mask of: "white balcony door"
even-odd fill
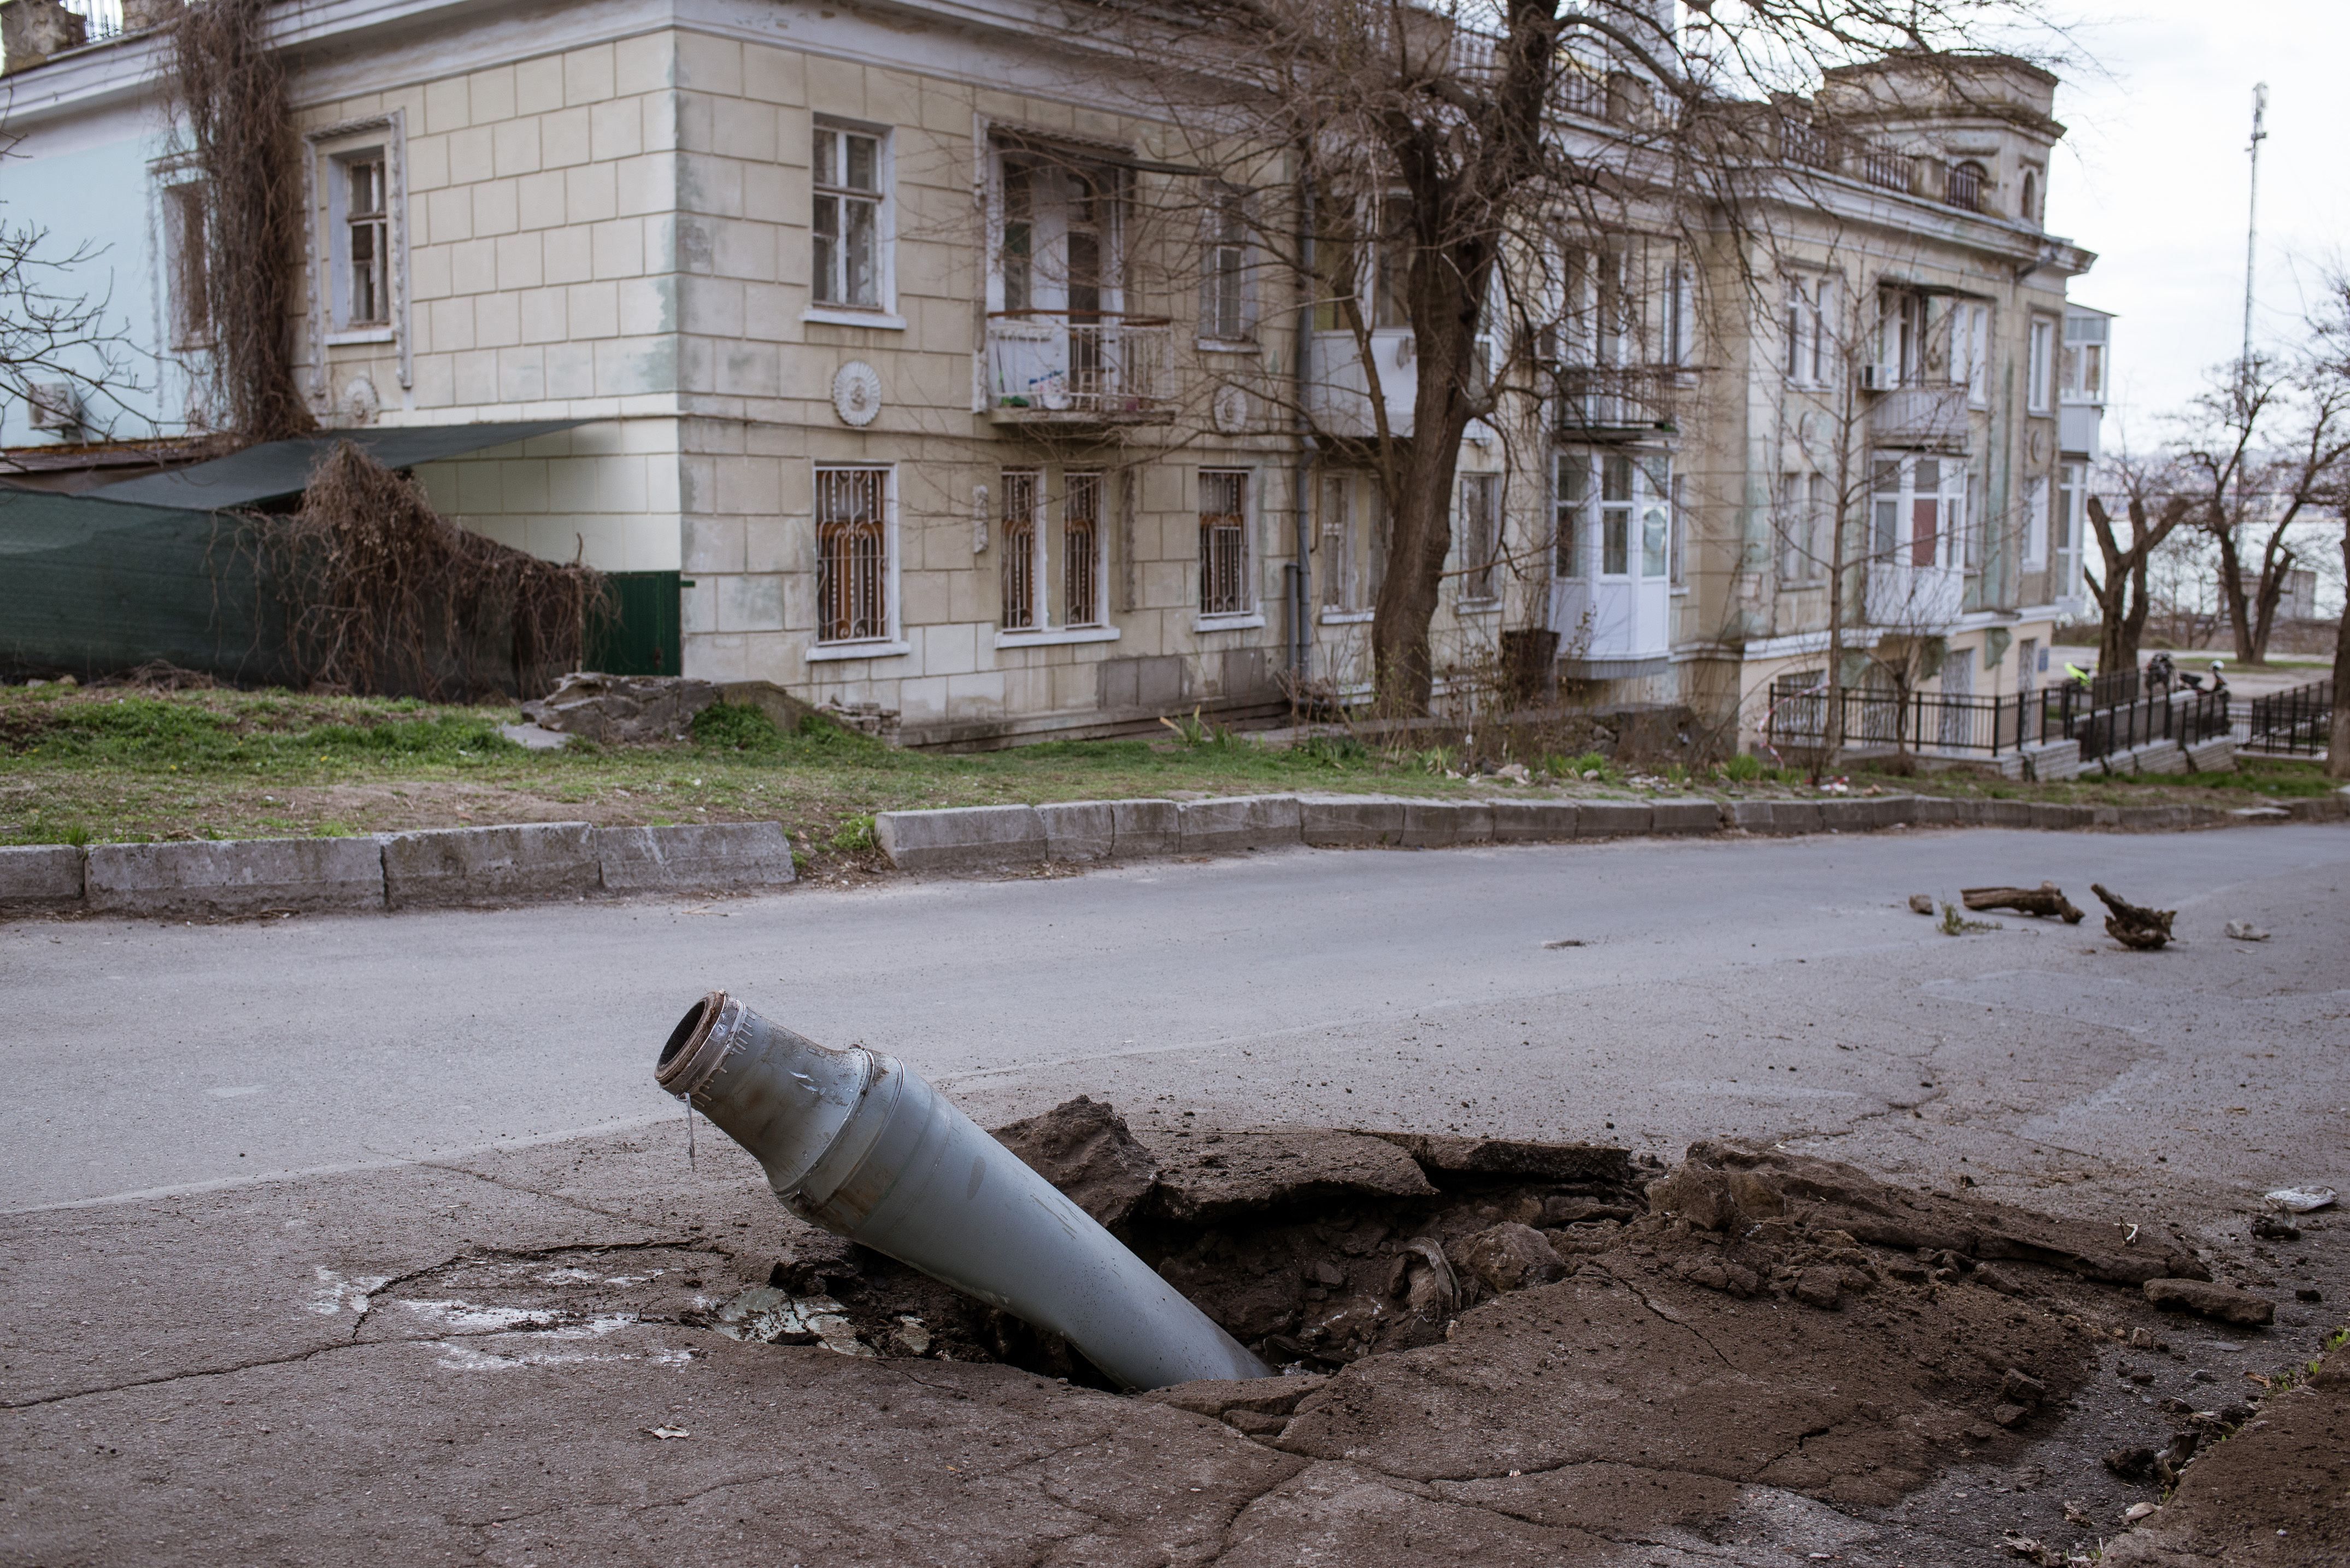
[[[1550,627],[1558,632],[1565,655],[1596,661],[1661,658],[1670,649],[1671,461],[1666,454],[1568,451],[1558,457],[1556,525],[1567,536],[1553,553],[1555,573],[1550,597]]]
[[[1119,206],[1112,171],[1033,152],[1007,150],[998,155],[996,252],[989,286],[995,312],[991,326],[992,351],[998,358],[997,386],[1046,407],[1066,407],[1115,392],[1122,362],[1119,339],[1122,304]]]

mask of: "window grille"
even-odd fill
[[[1066,474],[1063,529],[1063,591],[1065,624],[1073,627],[1095,626],[1102,622],[1101,581],[1101,505],[1102,476],[1095,472]]]
[[[1200,476],[1200,612],[1204,615],[1240,615],[1250,610],[1245,512],[1245,472],[1202,472]]]
[[[1497,597],[1497,567],[1500,550],[1500,474],[1471,474],[1461,478],[1461,524],[1460,546],[1462,566],[1459,594],[1463,602],[1490,602]]]
[[[348,266],[347,326],[385,326],[390,319],[388,263],[389,230],[385,157],[379,151],[340,161],[345,184],[346,254]]]
[[[1003,513],[1001,530],[1002,557],[1002,626],[1007,629],[1032,629],[1037,626],[1036,583],[1038,474],[1028,471],[1006,471],[1003,475]]]
[[[880,138],[871,134],[818,125],[814,136],[814,296],[821,304],[868,307],[880,306],[879,254],[881,188]]]
[[[885,507],[886,469],[827,469],[816,472],[816,528],[818,550],[819,640],[839,642],[881,639],[889,636],[888,571]]]

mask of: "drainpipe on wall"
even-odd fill
[[[655,1071],[661,1088],[688,1101],[761,1162],[781,1203],[802,1220],[888,1255],[981,1301],[1066,1338],[1103,1372],[1127,1388],[1144,1389],[1201,1378],[1244,1379],[1272,1376],[1270,1369],[1072,1202],[899,1061],[857,1047],[832,1050],[770,1023],[723,992],[711,993],[683,1017],[663,1048]]]
[[[1301,684],[1311,677],[1313,587],[1310,566],[1312,483],[1315,460],[1311,426],[1306,401],[1310,374],[1314,299],[1316,274],[1314,190],[1310,173],[1301,180],[1301,218],[1300,254],[1305,282],[1298,314],[1295,348],[1293,355],[1295,398],[1294,419],[1301,441],[1294,481],[1295,573],[1291,667],[1295,680]]]

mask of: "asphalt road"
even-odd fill
[[[2350,866],[2350,832],[2313,825],[2162,836],[1956,831],[1770,842],[1653,842],[1415,853],[1297,851],[1048,879],[912,883],[696,904],[601,904],[202,926],[92,921],[0,926],[0,1002],[8,1087],[0,1102],[0,1210],[20,1210],[377,1166],[678,1121],[650,1065],[674,1019],[705,989],[724,988],[808,1035],[896,1052],[989,1122],[1084,1091],[1142,1117],[1180,1107],[1234,1119],[1454,1127],[1525,1137],[1621,1138],[1669,1152],[1695,1136],[1844,1136],[1981,1082],[2021,1142],[2128,1160],[2198,1140],[2196,1169],[2233,1179],[2350,1143],[2339,988],[2350,984],[2350,919],[2336,894]],[[1903,907],[1908,893],[2047,877],[2085,904],[2094,879],[2137,901],[2180,909],[2181,944],[2160,955],[2123,954],[2098,930],[2007,916],[2001,930],[1950,939]],[[2201,1105],[2204,1080],[2172,1059],[2199,1043],[2237,1033],[2286,1051],[2244,1062],[2237,1113]],[[2021,1018],[2070,1021],[2080,1045],[2051,1062]],[[2258,950],[2220,938],[2222,921],[2244,916],[2279,928]]]
[[[2350,1229],[2323,1213],[2288,1247],[2247,1234],[2261,1190],[2288,1181],[2350,1187],[2350,830],[2302,826],[2170,836],[1908,832],[1846,838],[1277,854],[1018,881],[909,882],[701,904],[650,902],[204,926],[68,920],[0,927],[0,1563],[712,1564],[1471,1563],[1696,1568],[1823,1558],[1957,1568],[2008,1562],[2008,1532],[2087,1550],[2149,1492],[2105,1473],[2102,1453],[2165,1436],[2158,1399],[2206,1399],[2304,1356],[2350,1294]],[[705,1127],[692,1164],[680,1111],[652,1086],[652,1058],[680,1012],[714,986],[816,1037],[899,1053],[992,1126],[1081,1092],[1112,1102],[1138,1127],[1297,1122],[1620,1141],[1670,1159],[1698,1137],[1770,1139],[1935,1190],[1964,1189],[2105,1223],[2170,1225],[2278,1303],[2276,1328],[2219,1338],[2106,1290],[2095,1308],[2176,1342],[2150,1371],[2118,1361],[2040,1428],[1961,1454],[1894,1508],[1835,1507],[1805,1491],[1587,1461],[1521,1482],[1513,1449],[1439,1480],[1371,1455],[1308,1461],[1170,1406],[1058,1386],[1010,1366],[744,1345],[709,1332],[696,1314],[757,1282],[792,1242],[754,1164]],[[1908,894],[2045,878],[2180,910],[2170,950],[2124,953],[2098,929],[2021,919],[1952,938],[1905,908]],[[1557,1483],[1565,1501],[1485,1506],[1480,1488]],[[2252,944],[2220,936],[2231,918],[2274,933]],[[1844,1363],[1781,1377],[1845,1382]]]

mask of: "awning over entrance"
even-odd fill
[[[168,472],[112,483],[90,493],[106,501],[208,510],[252,505],[300,494],[316,465],[338,441],[348,441],[363,448],[388,468],[403,469],[574,428],[583,420],[479,422],[462,425],[340,431],[255,445],[230,455]]]

